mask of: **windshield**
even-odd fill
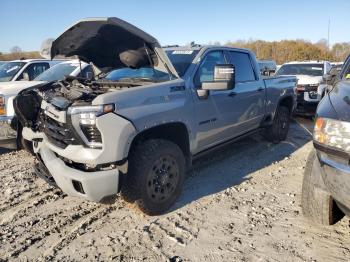
[[[8,62],[1,65],[0,66],[0,82],[2,82],[11,81],[12,79],[16,74],[26,63],[24,62]]]
[[[180,77],[182,77],[186,72],[186,71],[199,51],[200,50],[167,50],[166,52],[169,58],[177,72]]]
[[[160,82],[167,81],[171,79],[171,76],[167,73],[160,71],[150,67],[145,67],[143,68],[136,69],[128,68],[123,68],[111,71],[105,78],[112,81],[119,81],[125,79],[143,80],[147,80],[155,82]]]
[[[276,74],[277,75],[299,75],[318,76],[323,76],[324,72],[323,71],[324,67],[323,64],[285,64],[280,68]]]
[[[45,71],[33,80],[40,81],[46,81],[48,82],[62,80],[67,75],[69,75],[79,66],[77,65],[65,63],[60,63]]]

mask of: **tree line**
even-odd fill
[[[312,43],[304,40],[290,40],[274,41],[270,42],[261,40],[248,40],[250,41],[241,40],[226,43],[227,46],[245,48],[251,49],[256,55],[258,59],[270,59],[275,60],[278,64],[282,64],[286,62],[293,61],[316,60],[325,60],[337,62],[343,61],[350,53],[350,43],[338,43],[329,48],[326,40],[322,39],[316,43]]]
[[[16,46],[15,46],[10,49],[10,53],[1,53],[0,51],[0,61],[8,61],[20,59],[27,59],[34,58],[32,59],[38,58],[42,58],[39,53],[38,51],[33,51],[27,52],[23,51],[20,47]]]
[[[227,46],[245,48],[251,49],[256,55],[258,59],[270,59],[275,60],[278,64],[282,64],[286,62],[293,61],[316,60],[325,60],[338,62],[343,61],[350,53],[350,42],[346,43],[336,43],[329,49],[326,39],[322,39],[316,43],[312,43],[304,40],[292,40],[272,41],[272,42],[261,40],[240,40],[233,42],[227,42],[225,45]],[[10,53],[4,54],[0,53],[0,61],[5,61],[26,58],[41,58],[40,54],[36,51],[28,52],[23,52],[21,48],[17,46],[10,49]],[[217,45],[221,44],[218,42],[212,42]]]

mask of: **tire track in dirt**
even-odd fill
[[[48,189],[42,192],[38,192],[32,195],[27,199],[24,201],[19,202],[7,208],[2,209],[2,211],[0,208],[0,224],[6,225],[7,223],[11,222],[21,216],[28,215],[27,213],[30,209],[38,207],[40,205],[44,204],[51,203],[58,200],[58,198],[63,198],[63,194],[60,190],[56,189]],[[51,200],[53,201],[48,201]]]
[[[15,243],[18,248],[12,249],[11,245],[9,250],[5,250],[8,255],[8,258],[18,258],[19,256],[30,248],[32,248],[37,255],[39,251],[38,247],[42,246],[40,242],[47,242],[47,238],[53,235],[60,235],[66,228],[70,228],[72,224],[78,223],[85,220],[85,217],[99,208],[97,204],[95,206],[77,207],[71,209],[54,211],[53,213],[44,213],[38,218],[33,219],[32,217],[28,216],[21,220],[19,224],[15,223],[1,229],[6,234],[0,233],[0,241],[9,241],[9,238],[4,238],[3,236],[9,233],[10,240],[13,240],[9,244]],[[30,228],[30,234],[26,234],[27,228]],[[58,216],[62,219],[57,220]],[[67,215],[64,215],[65,211]],[[24,219],[28,217],[30,219]]]
[[[95,222],[118,208],[116,205],[111,205],[107,206],[102,206],[97,208],[91,212],[81,219],[77,221],[67,229],[62,237],[45,251],[41,256],[46,259],[51,259],[55,254],[57,252],[66,246],[79,236],[84,233],[84,230]]]

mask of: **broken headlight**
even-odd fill
[[[93,148],[102,148],[102,139],[101,134],[96,125],[96,119],[100,116],[112,112],[114,112],[115,108],[114,104],[106,104],[108,105],[94,106],[77,106],[68,108],[68,113],[71,117],[72,124],[86,145]]]
[[[346,122],[327,118],[317,118],[314,129],[313,139],[317,142],[324,145],[334,148],[339,149],[345,152],[350,152],[350,122]]]

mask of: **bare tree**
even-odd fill
[[[18,46],[13,46],[10,50],[11,53],[15,54],[22,53],[22,49]]]

